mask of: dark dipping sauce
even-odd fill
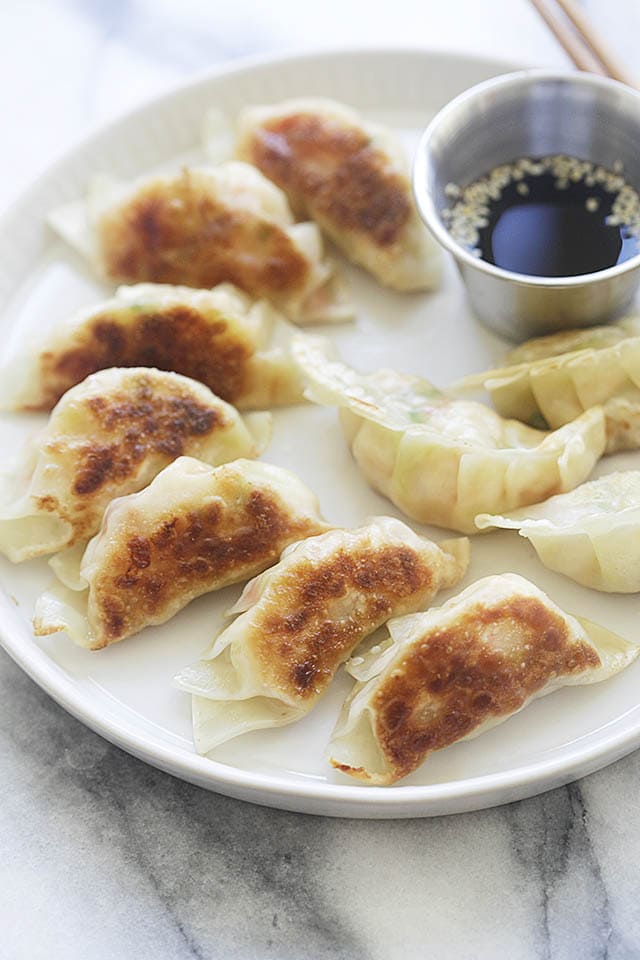
[[[639,225],[633,216],[623,223],[620,214],[634,211],[638,195],[618,173],[583,163],[575,158],[564,158],[577,164],[574,177],[560,177],[548,167],[555,158],[537,158],[529,161],[515,161],[512,168],[522,163],[544,168],[536,173],[517,171],[517,179],[512,179],[489,197],[478,208],[477,195],[471,204],[466,198],[475,185],[490,184],[493,171],[463,190],[451,213],[452,224],[462,224],[464,236],[465,220],[456,215],[463,203],[467,210],[482,209],[473,223],[473,241],[463,243],[484,260],[506,270],[526,275],[550,277],[571,277],[604,270],[631,258],[640,252]],[[577,175],[585,165],[591,171],[577,179]],[[510,168],[502,166],[495,171],[503,171]],[[466,226],[473,221],[473,213]]]

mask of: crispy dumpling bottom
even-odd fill
[[[357,529],[332,531],[291,546],[283,554],[280,562],[249,584],[232,612],[240,615],[217,637],[203,659],[181,671],[175,679],[179,686],[194,695],[194,736],[198,752],[207,753],[219,744],[250,730],[290,723],[307,714],[325,692],[339,667],[360,642],[391,616],[425,607],[437,592],[458,583],[467,568],[470,546],[466,539],[445,542],[440,546],[416,534],[402,522],[390,517],[376,517]]]
[[[123,283],[152,282],[208,289],[222,283],[232,283],[253,297],[267,299],[298,324],[349,320],[354,315],[333,262],[326,258],[319,229],[314,223],[295,223],[284,194],[255,168],[246,163],[230,162],[213,167],[184,167],[177,173],[142,177],[132,183],[121,183],[103,175],[92,178],[86,202],[54,210],[48,219],[55,230],[92,263],[104,278]]]
[[[379,641],[369,652],[351,659],[346,668],[357,680],[333,732],[328,752],[329,761],[337,770],[370,785],[390,785],[414,771],[432,752],[477,735],[506,720],[535,699],[565,685],[589,684],[609,678],[635,660],[640,648],[601,627],[566,614],[532,583],[512,573],[481,579],[438,609],[389,621],[387,638]]]
[[[238,120],[237,156],[256,166],[286,193],[294,210],[313,218],[348,258],[363,267],[381,283],[399,291],[427,290],[436,287],[440,277],[440,251],[418,215],[412,195],[407,160],[402,146],[389,128],[364,121],[355,110],[331,100],[318,98],[286,100],[272,107],[249,107],[242,111]],[[215,132],[212,139],[216,149],[220,138]]]
[[[241,457],[255,457],[264,449],[270,436],[271,416],[267,413],[253,413],[243,419],[234,407],[218,398],[205,385],[175,373],[146,368],[131,367],[101,370],[66,392],[56,405],[45,428],[28,442],[14,467],[13,484],[7,484],[4,503],[0,507],[0,548],[14,563],[64,550],[86,541],[97,532],[106,509],[114,498],[136,492],[146,486],[165,466],[184,453],[215,465]]]
[[[196,597],[251,578],[276,562],[285,546],[330,528],[320,515],[317,498],[292,472],[266,463],[239,459],[216,468],[193,458],[181,457],[160,473],[147,488],[136,494],[112,501],[99,532],[83,551],[69,551],[50,562],[61,582],[38,598],[34,626],[37,636],[64,630],[77,643],[94,651],[123,640],[150,625],[164,623]]]
[[[219,397],[241,409],[256,409],[302,401],[303,381],[289,349],[293,329],[266,300],[255,301],[230,284],[222,284],[211,290],[197,290],[182,286],[148,283],[118,288],[115,297],[83,309],[58,324],[40,341],[39,351],[11,357],[0,378],[0,405],[10,409],[50,410],[63,394],[91,374],[110,367],[149,367],[177,373],[203,383]]]

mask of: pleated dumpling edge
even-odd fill
[[[531,542],[541,561],[548,568],[569,577],[584,586],[604,592],[640,593],[640,470],[611,473],[585,483],[569,492],[555,496],[542,503],[522,508],[504,515],[479,514],[475,521],[480,529],[500,528],[515,529]]]
[[[292,350],[309,383],[305,395],[316,403],[338,407],[344,434],[356,461],[370,485],[416,521],[468,533],[477,533],[476,514],[505,512],[571,489],[587,478],[606,446],[603,410],[595,406],[556,432],[540,431],[514,420],[506,420],[484,404],[453,399],[420,377],[384,369],[363,375],[335,358],[329,342],[317,337],[296,335]]]

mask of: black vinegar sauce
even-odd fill
[[[480,213],[474,220],[473,213],[466,219],[474,224],[472,240],[464,244],[485,261],[510,271],[531,276],[570,277],[600,271],[621,263],[640,252],[639,224],[629,215],[630,222],[623,222],[615,203],[625,188],[621,211],[640,214],[635,205],[638,195],[616,171],[608,171],[588,165],[589,172],[581,177],[576,176],[585,164],[575,158],[564,158],[575,163],[577,172],[574,178],[559,175],[551,169],[544,169],[553,158],[536,158],[529,161],[514,161],[515,177],[498,189],[494,188],[479,206]],[[468,186],[461,192],[460,199],[453,209],[453,223],[465,223],[459,203],[474,211],[474,203],[465,199],[470,195]],[[493,171],[473,183],[490,183]],[[525,172],[528,164],[537,172]],[[499,170],[509,169],[503,165]]]

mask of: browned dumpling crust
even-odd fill
[[[0,510],[0,549],[15,562],[58,551],[90,538],[98,529],[105,511],[113,499],[143,489],[169,462],[186,453],[216,465],[241,456],[254,457],[264,448],[269,432],[270,414],[255,414],[246,424],[234,408],[217,397],[204,385],[174,373],[145,368],[112,368],[95,373],[63,395],[51,414],[46,428],[24,450],[21,463],[16,466],[15,496]]]
[[[275,563],[286,545],[328,529],[320,517],[293,510],[279,491],[270,486],[268,474],[260,484],[260,464],[247,466],[247,479],[238,465],[230,464],[209,472],[211,492],[199,502],[192,502],[185,512],[177,512],[169,501],[164,509],[145,516],[143,502],[133,499],[129,507],[124,503],[101,534],[99,568],[90,585],[89,612],[96,639],[93,649],[98,649],[136,633],[146,625],[166,619],[165,613],[186,596],[191,597],[250,578]]]
[[[251,642],[256,660],[262,666],[264,682],[287,697],[297,699],[316,698],[330,683],[338,666],[361,640],[396,612],[408,610],[428,601],[441,585],[440,578],[453,580],[459,574],[454,559],[441,553],[443,570],[432,559],[403,543],[373,545],[364,540],[328,557],[323,564],[303,557],[288,567],[278,581],[277,589],[251,624]],[[342,606],[346,615],[340,616]]]
[[[334,768],[371,784],[389,785],[415,770],[432,752],[478,734],[513,715],[533,699],[568,684],[585,684],[602,680],[622,669],[638,655],[638,647],[587,621],[581,621],[563,612],[536,586],[512,573],[481,579],[440,608],[389,622],[389,636],[369,651],[351,661],[346,667],[358,681],[345,704],[332,738],[329,753]]]
[[[375,695],[377,738],[385,754],[392,758],[395,777],[403,777],[417,767],[427,754],[455,742],[491,718],[516,712],[554,676],[569,676],[600,665],[599,657],[591,645],[572,638],[565,619],[547,608],[538,598],[516,597],[505,603],[492,606],[479,603],[471,606],[448,628],[431,630],[423,636],[413,657],[388,676]]]
[[[213,166],[185,166],[178,172],[146,175],[127,183],[98,174],[89,181],[86,199],[53,209],[48,218],[53,228],[85,258],[104,279],[130,284],[147,282],[207,290],[228,282],[253,298],[268,300],[291,320],[301,325],[350,320],[355,312],[332,259],[325,256],[322,237],[317,223],[295,221],[285,194],[250,163],[231,161]]]
[[[194,170],[184,169],[174,177],[155,180],[141,186],[133,196],[101,217],[96,226],[104,272],[113,280],[129,283],[144,281],[207,288],[225,282],[232,283],[254,296],[278,299],[281,294],[304,289],[308,281],[309,263],[285,230],[251,210],[230,207],[213,191],[206,175]]]
[[[248,152],[251,160],[261,171],[287,193],[293,205],[325,217],[338,227],[363,233],[376,245],[382,248],[390,246],[397,242],[411,214],[407,179],[393,169],[383,151],[373,145],[369,136],[355,126],[346,127],[325,116],[301,111],[267,121],[255,130]]]
[[[240,614],[216,639],[202,660],[178,673],[177,683],[194,695],[194,737],[201,753],[248,730],[294,722],[313,709],[340,667],[359,643],[391,617],[425,607],[438,591],[456,584],[465,573],[469,558],[469,542],[465,539],[445,542],[440,546],[416,534],[402,522],[391,517],[373,517],[359,528],[335,530],[303,541],[285,551],[280,562],[250,583],[232,612]]]
[[[43,352],[40,357],[40,378],[47,388],[39,409],[49,410],[67,390],[90,374],[109,367],[145,366],[174,371],[204,383],[223,399],[231,402],[243,392],[250,348],[231,332],[222,317],[214,324],[199,311],[188,305],[173,305],[165,310],[140,310],[132,323],[124,324],[116,312],[97,313],[78,333],[62,353]]]
[[[309,98],[284,101],[273,106],[247,107],[238,118],[237,155],[252,164],[284,191],[297,215],[311,217],[349,259],[363,267],[384,285],[402,291],[433,289],[439,279],[439,250],[418,216],[412,196],[407,159],[400,143],[390,130],[366,121],[349,107],[331,100]]]
[[[9,405],[22,409],[49,410],[65,392],[94,372],[111,367],[149,367],[175,372],[203,383],[219,397],[241,409],[287,404],[301,401],[303,393],[303,381],[286,342],[289,329],[282,316],[266,301],[255,301],[230,284],[223,284],[209,291],[161,284],[139,284],[120,288],[114,298],[78,313],[59,324],[45,342],[41,352],[20,375],[20,381],[15,388],[8,386]],[[278,335],[283,345],[273,345]]]
[[[293,542],[330,529],[319,513],[317,498],[293,473],[266,463],[239,459],[216,468],[190,457],[181,457],[167,467],[141,492],[115,500],[108,509],[99,533],[92,539],[79,560],[72,552],[55,559],[53,566],[64,585],[57,585],[38,599],[34,624],[37,635],[64,630],[79,644],[95,651],[136,633],[148,625],[164,623],[196,597],[255,576],[277,561],[284,548]]]
[[[148,456],[168,463],[191,446],[195,438],[205,438],[226,425],[224,414],[202,402],[180,383],[177,389],[166,389],[171,383],[157,382],[153,375],[145,371],[130,379],[121,389],[104,396],[94,394],[81,401],[81,413],[85,418],[84,438],[73,444],[73,450],[66,450],[71,492],[78,498],[90,497],[102,489],[118,487],[137,473],[138,464]],[[81,503],[77,502],[74,521],[78,533],[89,533],[94,526],[91,503],[84,512]],[[83,511],[86,515],[86,530],[78,529]],[[42,507],[47,498],[41,497]]]
[[[131,390],[123,390],[108,397],[92,396],[85,401],[84,410],[88,424],[96,430],[94,438],[88,429],[86,439],[74,449],[75,463],[72,469],[71,489],[76,495],[92,494],[104,485],[114,482],[119,483],[134,474],[140,461],[150,455],[169,460],[181,455],[193,438],[206,436],[225,425],[224,415],[200,402],[187,391],[178,390],[172,395],[154,390],[153,379],[145,374],[137,377]]]

